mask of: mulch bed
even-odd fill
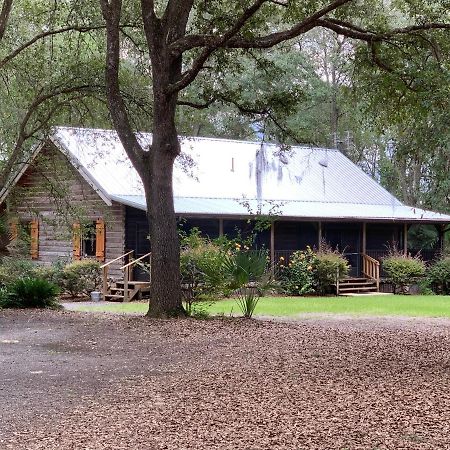
[[[296,321],[243,320],[239,319],[153,321],[146,318],[59,312],[0,311],[0,449],[255,449],[450,449],[450,320],[372,319],[318,317]]]

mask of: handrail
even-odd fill
[[[380,262],[374,258],[368,255],[364,254],[362,254],[363,258],[364,258],[369,261],[373,263],[378,266],[380,265]]]
[[[121,270],[125,269],[143,259],[152,254],[150,252],[146,254],[137,259],[134,260],[125,265],[120,268]]]
[[[130,270],[131,266],[150,255],[151,255],[151,252],[150,252],[145,255],[144,255],[137,259],[132,261],[125,265],[120,268],[123,270],[124,276],[124,283],[123,281],[124,288],[123,297],[123,301],[126,302],[130,301],[129,290],[128,286],[131,279],[131,272]]]
[[[377,292],[379,291],[380,281],[380,262],[377,260],[365,254],[362,254],[363,265],[362,272],[365,276],[371,279],[376,281]]]
[[[134,250],[132,250],[128,252],[100,266],[102,270],[102,290],[103,300],[106,300],[106,297],[108,293],[108,274],[109,266],[113,263],[126,257],[134,252]]]
[[[134,250],[132,250],[128,252],[106,263],[100,266],[101,270],[102,269],[117,261],[134,252]]]

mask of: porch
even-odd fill
[[[353,280],[360,280],[359,290],[379,290],[380,282],[384,275],[380,263],[393,247],[398,251],[415,255],[419,252],[425,261],[431,261],[442,251],[444,232],[444,227],[439,224],[433,225],[436,235],[431,248],[417,248],[417,241],[409,239],[412,223],[375,222],[304,221],[283,219],[272,221],[268,227],[262,230],[255,231],[256,222],[248,218],[218,217],[180,217],[179,224],[180,228],[187,233],[194,228],[200,229],[201,234],[213,239],[223,236],[244,239],[252,235],[254,236],[253,249],[267,249],[270,256],[270,264],[275,270],[278,265],[288,265],[293,253],[299,250],[304,250],[308,247],[317,248],[324,242],[333,249],[337,249],[346,257],[351,267],[349,278]],[[151,248],[148,236],[148,222],[145,212],[131,207],[126,207],[125,246],[126,251],[133,254],[133,259],[139,261],[150,254]],[[129,282],[149,282],[149,276],[138,263],[123,266],[128,269],[124,276]],[[125,286],[117,286],[116,295],[120,296]]]

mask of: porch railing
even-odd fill
[[[377,291],[379,291],[380,283],[380,262],[377,260],[365,254],[362,254],[362,274],[368,278],[375,280],[377,287]]]
[[[132,250],[100,266],[100,268],[102,271],[102,292],[103,300],[106,300],[106,296],[108,293],[108,278],[109,266],[114,263],[123,259],[134,252],[134,250]]]
[[[148,257],[149,257],[150,262],[151,264],[151,252],[148,253],[128,263],[121,267],[121,270],[123,270],[124,279],[124,283],[123,302],[127,302],[130,300],[129,293],[129,283],[131,280],[131,276],[132,270],[136,264],[137,263]]]

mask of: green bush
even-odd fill
[[[100,289],[102,280],[101,275],[100,263],[98,261],[90,259],[75,261],[66,265],[61,272],[57,274],[55,281],[63,291],[73,296],[82,295],[89,295],[90,292]]]
[[[417,281],[425,275],[426,268],[424,262],[419,258],[396,253],[387,257],[382,260],[382,266],[387,275],[388,279],[393,285],[394,293],[400,292],[405,294],[407,286]]]
[[[321,294],[328,294],[332,292],[332,286],[337,282],[335,280],[344,278],[348,275],[350,268],[349,264],[346,258],[336,250],[336,251],[329,249],[321,249],[316,255],[317,262],[315,274],[318,292]]]
[[[316,277],[318,258],[312,249],[308,247],[306,251],[296,251],[291,255],[288,266],[280,265],[280,284],[283,292],[289,295],[305,295],[315,293],[317,286]]]
[[[59,307],[56,297],[58,294],[58,288],[53,284],[45,280],[37,278],[23,278],[12,283],[7,290],[5,289],[1,292],[0,299],[0,307],[7,308],[55,308]]]
[[[220,295],[224,284],[224,278],[222,268],[225,252],[223,247],[201,236],[198,229],[193,229],[190,234],[186,236],[182,239],[180,255],[180,261],[181,281],[183,289],[183,298],[187,315],[201,315],[204,311],[207,303],[213,300],[215,296]]]
[[[4,257],[1,262],[0,267],[0,285],[6,286],[14,282],[19,279],[27,277],[34,277],[37,265],[30,260],[14,258],[15,257]]]
[[[437,293],[446,295],[450,294],[450,257],[446,256],[448,257],[443,258],[432,265],[429,269],[427,275],[427,279],[433,291]]]
[[[0,309],[2,309],[9,299],[10,293],[6,287],[2,286],[0,286]]]

